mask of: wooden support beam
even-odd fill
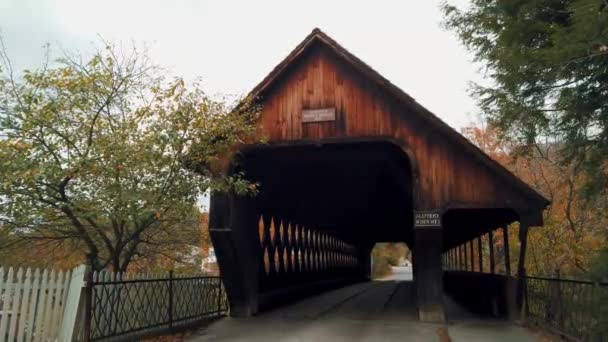
[[[528,220],[524,219],[520,221],[519,239],[520,245],[520,252],[518,262],[517,276],[522,277],[526,275],[525,263],[527,244],[527,240],[529,225]]]
[[[454,248],[450,249],[450,270],[453,270],[454,268],[454,249],[452,249]]]
[[[452,251],[451,249],[447,251],[448,255],[448,269],[452,270]]]
[[[462,249],[464,249],[464,258],[463,262],[464,266],[462,270],[464,271],[468,271],[469,269],[469,254],[467,250],[467,244],[466,242],[462,244]]]
[[[526,317],[529,313],[529,309],[528,302],[524,300],[525,294],[526,283],[524,278],[526,275],[525,261],[526,257],[527,243],[528,229],[529,229],[531,220],[526,216],[520,216],[520,227],[518,236],[520,244],[520,250],[518,262],[517,275],[518,284],[517,289],[517,297],[516,297],[518,308],[522,310],[523,317]]]
[[[462,271],[466,271],[467,269],[466,258],[466,250],[465,245],[464,243],[460,245],[461,255],[461,265],[460,270]]]
[[[441,266],[441,257],[442,245],[436,242],[442,241],[442,228],[438,227],[434,228],[418,228],[414,229],[414,260],[416,295],[418,312],[418,316],[421,321],[436,322],[441,322],[445,321],[443,301],[443,274]]]
[[[209,225],[210,236],[216,253],[219,267],[230,305],[230,316],[252,316],[258,312],[259,254],[260,249],[259,245],[257,208],[250,197],[242,197],[226,193],[213,192],[211,195]]]
[[[469,241],[470,255],[470,267],[471,272],[475,272],[475,266],[474,245],[473,240],[471,240]]]
[[[505,272],[507,275],[511,275],[510,258],[509,235],[508,237],[508,226],[506,225],[502,227],[503,231],[503,236],[504,242],[503,249],[504,247],[505,268]]]
[[[455,255],[453,247],[451,250],[450,248],[450,269],[453,270],[455,265]]]
[[[478,245],[477,247],[478,251],[478,266],[479,266],[478,270],[479,272],[483,272],[483,253],[481,236],[480,235],[477,239]]]
[[[488,235],[489,247],[489,257],[490,269],[490,273],[493,274],[495,273],[495,267],[494,250],[493,235],[493,231],[489,231]]]

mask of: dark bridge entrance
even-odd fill
[[[258,231],[263,262],[260,274],[259,290],[266,301],[259,304],[263,307],[277,300],[290,299],[293,286],[299,288],[312,284],[320,288],[369,278],[370,268],[370,252],[377,241],[412,242],[412,197],[411,168],[407,157],[399,147],[391,143],[378,141],[358,142],[341,141],[322,144],[310,144],[304,143],[257,147],[244,152],[237,171],[244,171],[251,180],[263,184],[260,194],[249,204],[256,207],[260,218]]]
[[[306,295],[368,279],[370,270],[370,252],[376,242],[405,242],[413,251],[415,281],[414,288],[418,317],[423,320],[440,321],[444,319],[444,289],[465,300],[469,300],[463,279],[443,271],[456,262],[472,259],[461,254],[463,244],[491,231],[520,220],[522,245],[518,272],[524,272],[526,232],[529,226],[542,224],[542,211],[548,202],[475,147],[408,96],[321,32],[316,30],[250,94],[263,106],[258,132],[269,140],[268,144],[243,146],[235,156],[229,172],[244,172],[249,179],[260,184],[260,193],[254,197],[239,197],[228,194],[212,194],[210,225],[212,237],[229,298],[232,316],[246,316]],[[416,220],[416,216],[425,214],[429,220]],[[494,288],[504,292],[507,287],[497,284]],[[487,296],[479,302],[488,306]]]
[[[412,234],[412,189],[411,168],[408,158],[399,147],[390,142],[336,142],[320,144],[305,144],[261,147],[246,152],[241,167],[253,180],[263,184],[262,190],[256,201],[260,210],[265,216],[279,218],[284,221],[315,229],[361,247],[367,255],[376,241],[403,241],[411,244]]]

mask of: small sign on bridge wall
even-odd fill
[[[336,121],[336,112],[335,108],[331,107],[332,108],[308,109],[302,109],[302,123],[322,122],[331,121]]]
[[[428,210],[424,211],[414,211],[414,227],[441,227],[441,215],[439,210]]]

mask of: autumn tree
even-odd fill
[[[466,6],[458,7],[447,1],[443,6],[446,27],[456,33],[467,49],[471,51],[487,77],[487,83],[474,85],[472,91],[482,111],[503,135],[512,139],[522,146],[532,148],[550,136],[553,140],[551,146],[553,157],[569,166],[576,165],[579,173],[586,173],[583,190],[588,195],[606,195],[602,191],[608,188],[608,72],[608,6],[604,0],[506,0],[499,1],[473,0]]]
[[[391,266],[398,266],[401,260],[411,257],[411,252],[404,243],[377,243],[372,250],[371,254],[372,256],[372,277],[376,278],[383,277],[390,275],[392,272]]]
[[[124,272],[132,261],[166,252],[175,246],[172,242],[189,223],[194,227],[193,234],[197,237],[198,222],[191,223],[193,207],[201,194],[208,190],[233,191],[243,194],[255,192],[255,185],[247,183],[241,175],[231,176],[223,175],[215,165],[226,159],[234,145],[251,136],[256,112],[246,101],[236,110],[207,96],[197,83],[187,86],[182,79],[168,79],[163,70],[151,63],[146,54],[134,48],[126,49],[104,42],[102,48],[88,59],[79,56],[65,55],[37,70],[14,71],[4,49],[1,55],[0,106],[0,218],[3,228],[10,230],[10,244],[34,240],[73,245],[75,252],[81,252],[96,271],[107,267]]]
[[[533,149],[525,154],[520,154],[518,145],[508,140],[504,140],[496,127],[486,123],[482,120],[462,130],[464,135],[485,152],[549,199],[551,203],[544,213],[545,227],[529,231],[529,253],[527,265],[530,274],[557,276],[570,276],[588,273],[594,264],[594,260],[602,254],[602,249],[606,246],[608,233],[608,203],[602,200],[603,196],[585,197],[582,190],[586,183],[586,174],[580,171],[580,163],[574,160],[565,164],[559,157],[559,147],[554,143],[555,139],[548,139],[544,142],[532,145]],[[510,237],[512,248],[517,248],[517,225],[513,225]],[[495,243],[498,251],[502,246],[502,238],[500,229],[496,235]]]

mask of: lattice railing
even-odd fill
[[[321,277],[329,272],[337,276],[354,269],[358,267],[357,249],[348,243],[327,233],[284,220],[270,217],[266,220],[260,215],[258,228],[262,265],[260,271],[262,278],[263,290],[299,279],[315,280],[317,276]]]
[[[228,306],[223,288],[219,277],[180,275],[175,276],[171,273],[163,275],[155,274],[127,274],[104,272],[95,272],[90,280],[91,285],[89,289],[90,303],[87,315],[90,322],[87,333],[92,341],[112,337],[133,338],[152,332],[167,330],[194,322],[203,318],[208,318],[220,316],[226,313]]]

